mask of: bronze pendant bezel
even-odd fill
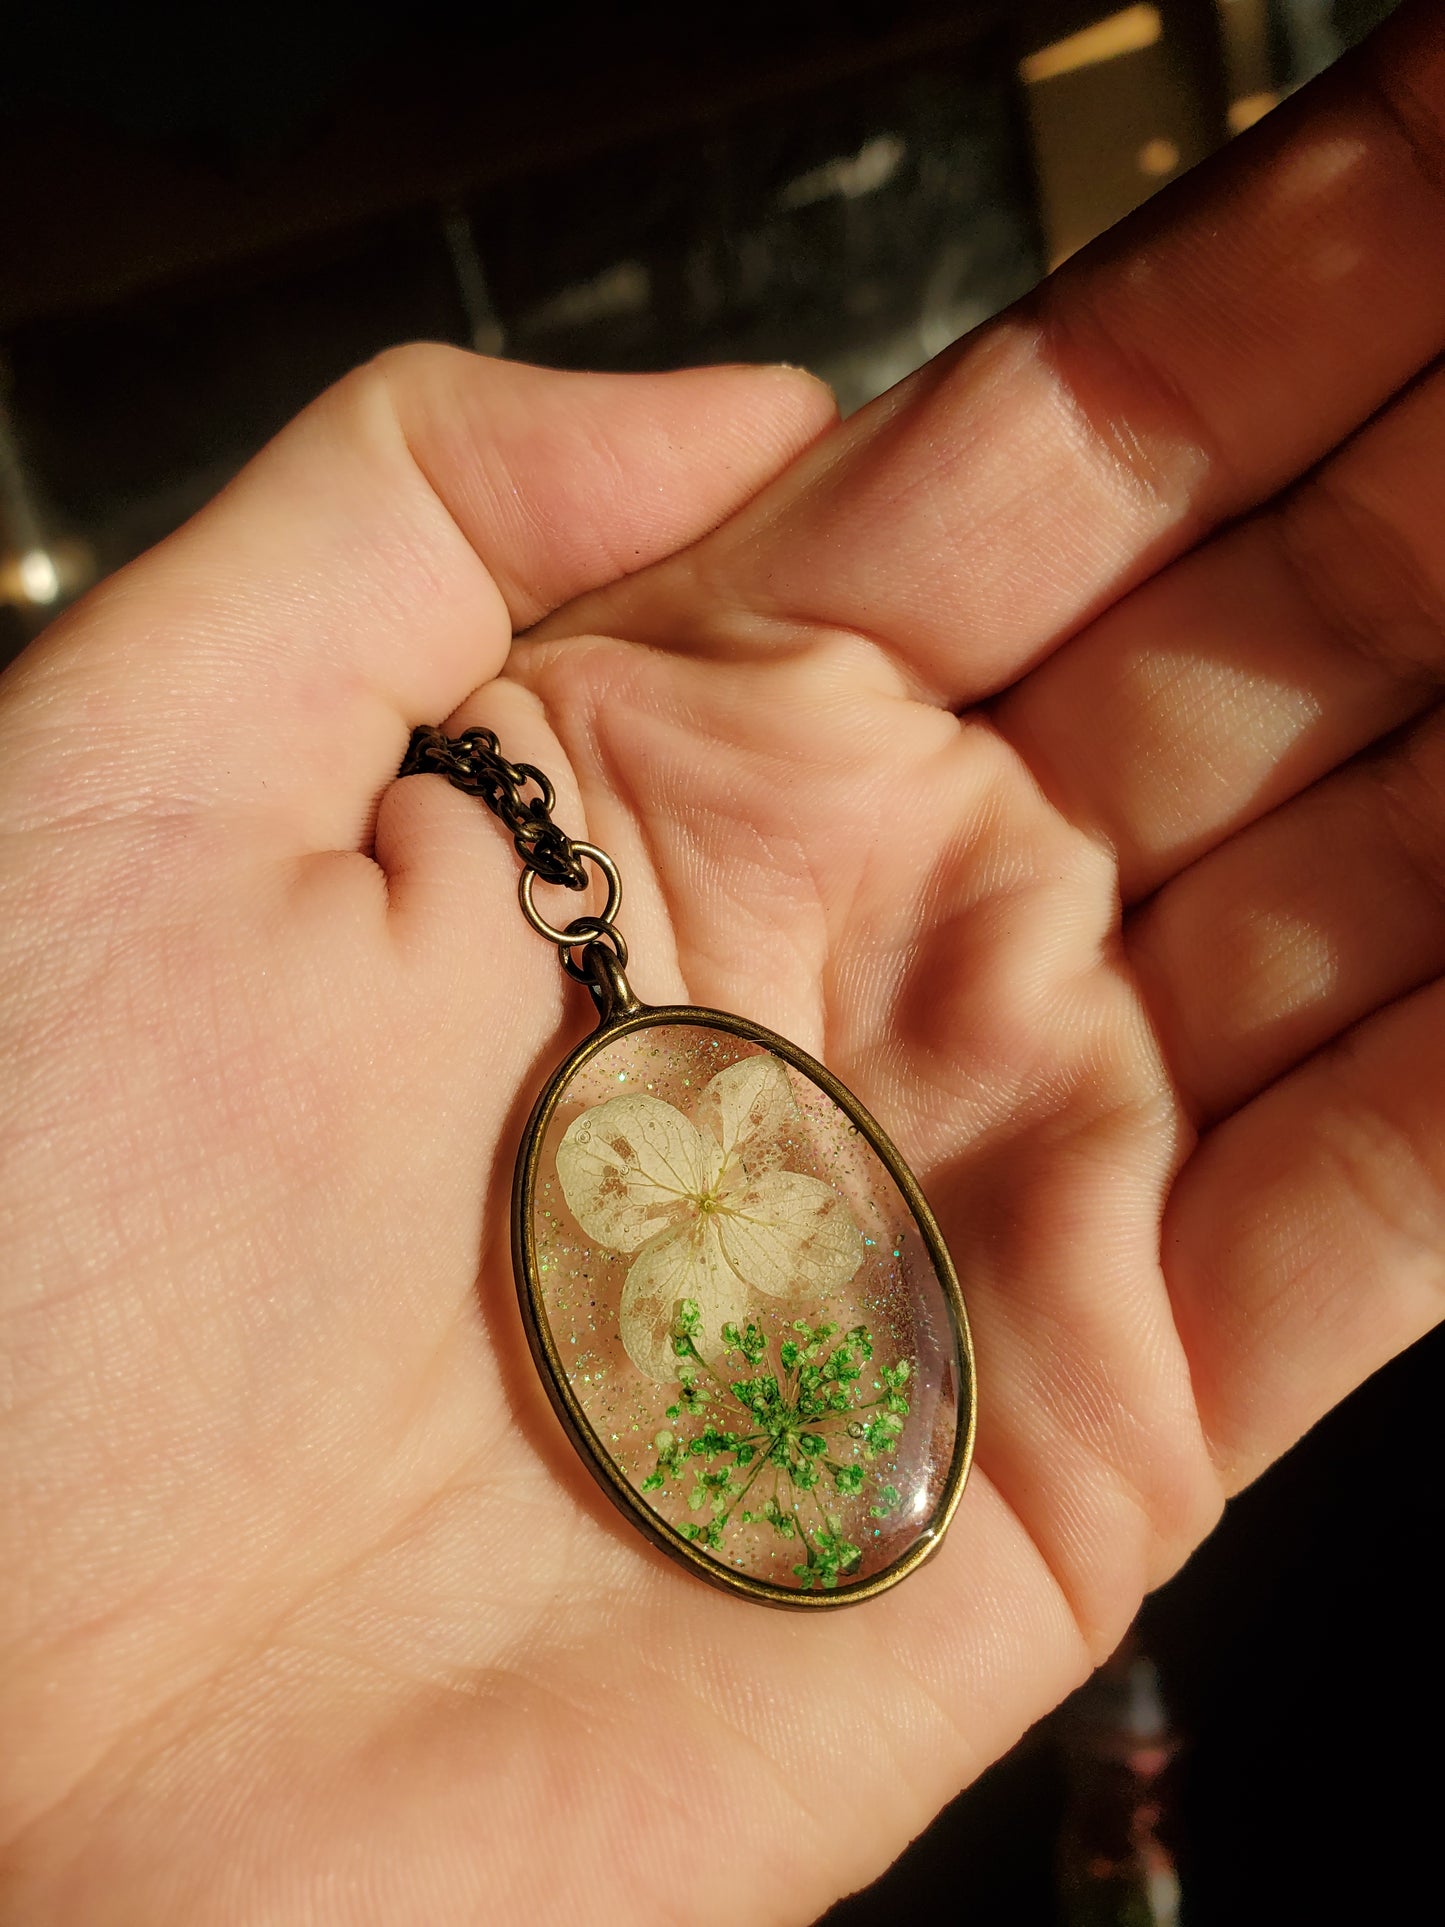
[[[750,1019],[697,1005],[651,1006],[633,1004],[609,1016],[566,1057],[541,1092],[524,1131],[514,1173],[511,1228],[514,1272],[529,1348],[551,1404],[573,1445],[608,1498],[653,1545],[697,1577],[719,1589],[786,1610],[818,1611],[858,1604],[894,1587],[936,1552],[960,1500],[972,1459],[977,1407],[974,1355],[964,1300],[951,1256],[916,1178],[886,1133],[851,1091],[804,1049]],[[730,1569],[678,1533],[626,1479],[597,1436],[571,1386],[551,1332],[537,1276],[533,1209],[543,1142],[555,1109],[573,1078],[600,1051],[624,1035],[661,1026],[690,1026],[730,1034],[769,1050],[820,1088],[867,1140],[898,1187],[916,1223],[945,1294],[953,1326],[960,1403],[953,1455],[935,1513],[908,1552],[878,1573],[834,1591],[792,1589]]]

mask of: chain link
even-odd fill
[[[543,772],[528,763],[513,764],[501,755],[497,736],[486,728],[471,728],[455,739],[432,725],[415,729],[398,775],[432,772],[443,774],[457,788],[478,798],[505,825],[526,868],[545,882],[575,890],[586,888],[588,877],[573,842],[550,816],[556,800],[553,786]],[[536,795],[523,796],[529,785],[535,786]]]
[[[532,927],[558,947],[566,973],[591,987],[601,1009],[637,1008],[623,973],[628,957],[627,943],[613,921],[622,896],[617,869],[605,852],[584,841],[569,838],[551,817],[556,795],[547,775],[528,763],[513,764],[502,756],[495,733],[478,726],[453,739],[432,725],[415,729],[398,775],[440,772],[457,788],[478,798],[508,829],[524,866],[519,882],[520,905]],[[608,883],[607,905],[599,915],[577,917],[561,928],[552,927],[538,912],[531,897],[534,879],[576,890],[587,887],[588,878],[583,859],[596,863]]]

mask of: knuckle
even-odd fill
[[[1445,639],[1445,578],[1382,501],[1347,475],[1324,472],[1276,516],[1277,548],[1303,597],[1325,630],[1347,651],[1370,665],[1411,681],[1435,676]]]
[[[1411,734],[1400,751],[1383,762],[1377,770],[1387,828],[1413,874],[1435,900],[1445,907],[1445,719],[1439,712]]]

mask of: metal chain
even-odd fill
[[[586,887],[588,878],[573,842],[551,818],[556,796],[549,778],[532,764],[513,764],[501,755],[497,736],[486,728],[473,728],[452,739],[434,725],[415,728],[399,776],[431,771],[445,775],[454,786],[479,798],[510,832],[522,863],[544,881],[578,891]],[[538,794],[523,798],[528,784],[535,785]]]
[[[600,944],[610,951],[618,968],[626,967],[627,944],[613,922],[621,899],[621,882],[610,856],[590,843],[570,838],[552,818],[556,792],[546,774],[529,763],[513,764],[502,755],[494,732],[478,726],[453,739],[433,725],[415,728],[398,777],[427,772],[441,773],[457,788],[478,798],[508,829],[524,867],[519,883],[520,905],[533,928],[559,948],[564,969],[578,980],[595,986],[599,965],[587,952]],[[599,915],[578,917],[559,929],[548,923],[534,907],[532,890],[535,879],[577,891],[588,886],[584,858],[598,865],[608,885],[607,905]],[[571,954],[580,947],[583,954],[579,962]],[[523,794],[532,785],[535,795]]]

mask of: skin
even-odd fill
[[[0,685],[4,1579],[0,1592],[0,1890],[7,1920],[37,1923],[716,1921],[801,1922],[876,1873],[945,1800],[1088,1672],[1246,1482],[1441,1312],[1445,1241],[1445,619],[1445,370],[1445,30],[1425,6],[1006,315],[840,429],[817,386],[787,370],[612,378],[547,375],[430,348],[389,355],[324,396],[195,521],[67,614]],[[698,1586],[617,1522],[569,1453],[525,1358],[506,1252],[506,1189],[522,1117],[542,1075],[586,1029],[586,1004],[515,910],[516,857],[494,821],[437,777],[390,782],[413,722],[486,723],[558,781],[560,819],[618,859],[638,993],[740,1009],[823,1055],[888,1125],[934,1200],[969,1293],[983,1397],[976,1472],[939,1557],[886,1598],[818,1619],[769,1613]]]

